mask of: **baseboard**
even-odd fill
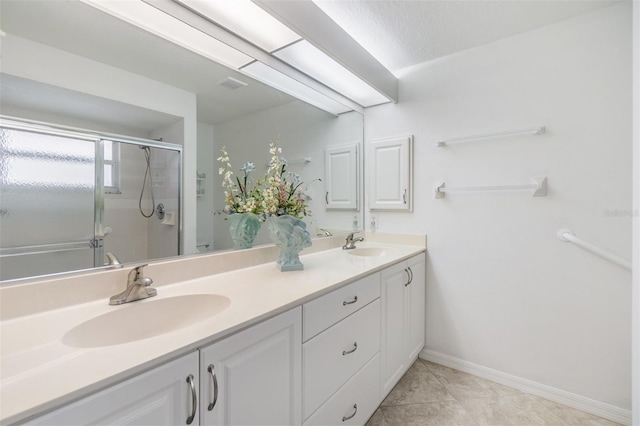
[[[626,425],[630,425],[632,421],[631,411],[591,399],[519,377],[434,351],[423,349],[418,357],[422,359],[467,373],[534,395],[614,421]]]

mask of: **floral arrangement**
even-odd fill
[[[289,215],[301,219],[306,216],[311,214],[301,190],[302,182],[299,175],[295,173],[286,171],[286,159],[281,156],[282,152],[282,148],[278,147],[275,143],[271,142],[269,146],[269,151],[271,158],[267,172],[264,181],[264,186],[261,190],[262,197],[261,206],[266,215],[277,216]]]
[[[258,180],[254,183],[250,178],[250,173],[256,170],[254,163],[246,162],[240,170],[243,175],[234,177],[226,147],[221,148],[222,155],[216,159],[222,163],[218,173],[224,176],[222,185],[225,190],[225,205],[224,212],[228,214],[239,213],[251,213],[261,216],[262,221],[268,216],[278,216],[289,215],[300,219],[311,214],[301,188],[303,183],[299,175],[286,170],[287,161],[282,156],[282,149],[272,142],[268,145],[271,158],[266,175],[263,180]]]
[[[238,213],[252,213],[258,215],[264,214],[262,206],[262,195],[259,187],[261,183],[259,180],[254,184],[250,179],[250,173],[255,171],[255,165],[251,162],[246,162],[240,170],[243,174],[242,178],[236,176],[234,182],[232,168],[228,154],[225,147],[221,149],[222,155],[216,159],[223,164],[218,171],[220,175],[224,175],[222,186],[225,190],[225,205],[224,212],[229,214]]]

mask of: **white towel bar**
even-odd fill
[[[570,242],[578,246],[599,256],[628,270],[632,270],[631,262],[604,250],[575,236],[575,235],[570,229],[560,229],[557,234],[557,236],[561,241]]]
[[[437,147],[442,147],[446,146],[449,142],[459,142],[476,140],[521,134],[525,134],[538,135],[544,134],[546,131],[545,125],[540,127],[523,129],[492,133],[472,136],[449,139],[435,142]]]
[[[435,188],[435,198],[444,198],[446,192],[466,192],[489,191],[503,191],[526,190],[532,191],[532,196],[538,197],[547,195],[547,177],[535,177],[531,179],[533,183],[527,184],[476,186],[446,187],[444,182]]]

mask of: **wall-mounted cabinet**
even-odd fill
[[[405,136],[396,138],[377,141],[372,142],[369,146],[369,154],[366,162],[370,165],[369,181],[367,182],[369,187],[369,209],[375,210],[412,211],[413,190],[412,185],[413,168],[412,164],[413,150],[413,136]]]
[[[325,200],[327,209],[342,210],[358,210],[358,144],[344,146],[325,149],[325,173],[326,187]]]

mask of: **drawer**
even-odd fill
[[[376,355],[314,413],[303,424],[304,426],[349,425],[364,425],[377,408],[380,401],[379,375],[380,371],[380,354]]]
[[[380,296],[380,275],[377,273],[364,278],[303,305],[303,341],[306,341],[366,305]]]
[[[303,406],[304,419],[310,415],[374,356],[380,349],[380,298],[376,300],[327,330],[303,344]]]

